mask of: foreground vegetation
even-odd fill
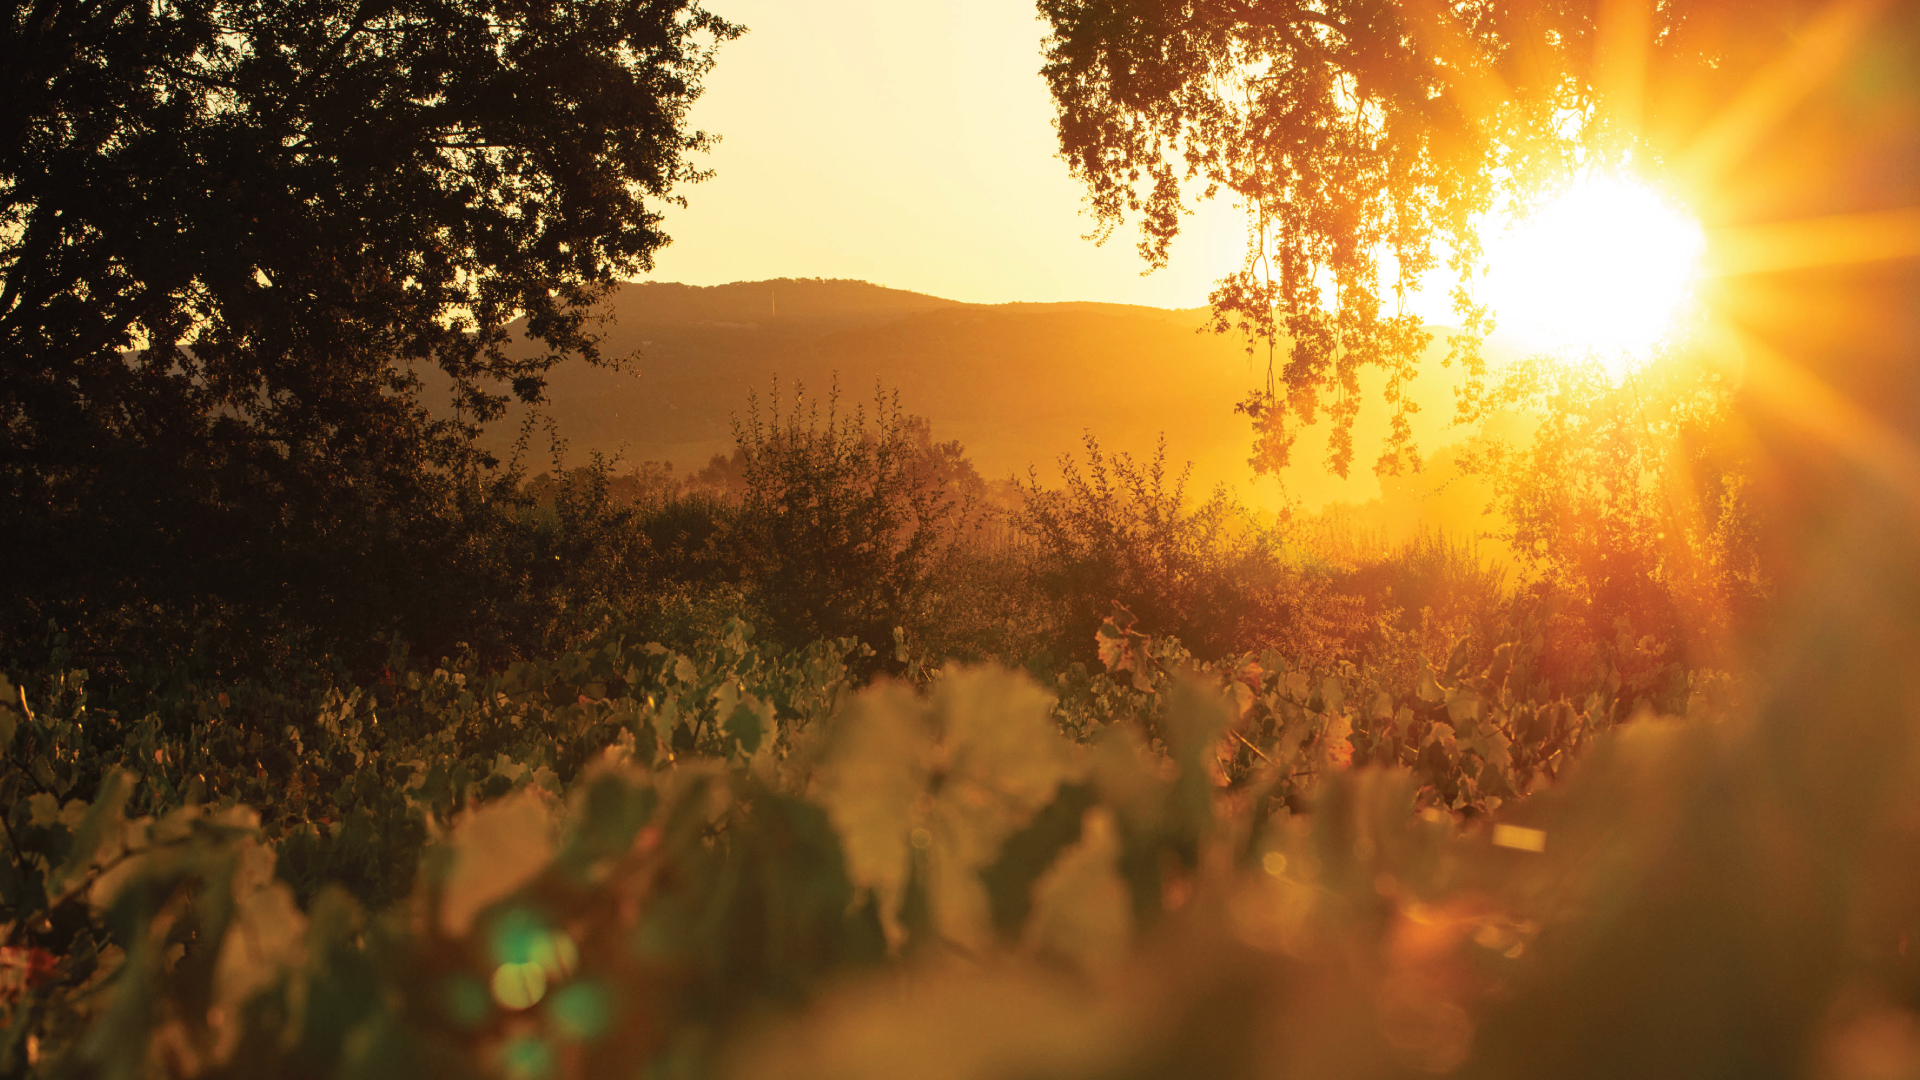
[[[1372,893],[1380,912],[1459,903],[1488,839],[1537,855],[1544,832],[1485,820],[1507,804],[1554,783],[1595,739],[1626,721],[1635,699],[1611,687],[1577,701],[1552,697],[1536,675],[1537,632],[1479,655],[1465,642],[1437,669],[1416,654],[1316,666],[1270,653],[1209,664],[1118,619],[1098,633],[1105,672],[1074,666],[1050,688],[1003,669],[931,667],[898,645],[905,681],[857,688],[870,649],[850,638],[783,651],[736,621],[695,656],[613,635],[551,659],[496,671],[399,668],[374,685],[302,701],[245,685],[201,699],[188,729],[88,709],[84,672],[46,672],[5,711],[8,1071],[71,1075],[316,1075],[425,1068],[450,1075],[708,1074],[733,1065],[745,1035],[807,1007],[850,1009],[812,1037],[902,1034],[879,1000],[830,1006],[830,989],[905,966],[930,974],[921,992],[970,998],[1003,981],[1053,1008],[1120,989],[1115,974],[1152,961],[1142,944],[1202,930],[1196,913],[1226,902],[1245,957],[1308,957],[1358,931],[1342,908]],[[1404,1064],[1457,1063],[1470,1041],[1452,992],[1408,1003],[1389,1040]],[[1539,915],[1490,903],[1461,924],[1495,969],[1523,951]],[[1736,707],[1726,682],[1702,676],[1686,689],[1693,725],[1722,724]],[[1087,1034],[1040,1025],[1023,1038],[1079,1040]],[[970,1037],[972,1021],[956,1015],[948,1039]]]
[[[1336,1074],[1448,1070],[1555,1050],[1504,1017],[1516,980],[1559,978],[1534,945],[1592,929],[1577,887],[1597,848],[1650,842],[1612,802],[1626,782],[1657,803],[1672,747],[1712,748],[1748,723],[1752,681],[1709,670],[1595,597],[1541,579],[1517,589],[1462,547],[1432,538],[1398,550],[1252,518],[1221,494],[1195,503],[1160,463],[1105,457],[1092,439],[1056,485],[988,486],[952,445],[881,397],[872,412],[749,410],[736,453],[685,479],[655,466],[617,474],[604,463],[516,484],[488,504],[501,565],[529,568],[473,627],[491,634],[432,661],[394,636],[377,667],[342,656],[233,678],[188,667],[87,669],[57,628],[4,690],[5,1069],[8,1075],[664,1075],[831,1075],[922,1071],[921,1047],[944,1047],[954,1076],[1288,1070],[1300,1054]]]

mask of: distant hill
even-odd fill
[[[1083,431],[1092,431],[1108,449],[1146,455],[1164,431],[1173,467],[1192,460],[1197,489],[1225,482],[1247,497],[1249,434],[1233,407],[1264,374],[1265,357],[1251,358],[1238,338],[1200,332],[1206,312],[1096,303],[974,305],[851,280],[786,279],[705,287],[649,282],[624,285],[607,303],[604,355],[632,357],[624,372],[567,361],[550,373],[546,413],[567,441],[569,463],[583,462],[589,452],[620,453],[626,462],[669,461],[683,474],[732,449],[732,419],[745,413],[750,392],[766,401],[777,375],[784,400],[797,379],[811,397],[823,397],[837,379],[843,408],[871,402],[876,382],[899,395],[902,408],[930,419],[936,438],[960,440],[984,476],[1024,475],[1032,464],[1050,481],[1058,455],[1080,450]],[[1362,419],[1360,477],[1343,484],[1306,467],[1289,485],[1312,504],[1330,498],[1365,499],[1379,490],[1365,467],[1384,424]],[[517,412],[485,437],[492,450],[506,452],[524,413]],[[1255,503],[1277,499],[1269,482]],[[548,464],[536,445],[535,472]],[[1309,444],[1302,453],[1309,462],[1320,452]]]
[[[817,279],[781,279],[703,287],[661,282],[629,283],[613,298],[611,311],[623,327],[650,325],[714,325],[755,328],[807,324],[817,327],[883,321],[934,310],[963,306],[958,302],[908,291],[887,288],[860,281]]]

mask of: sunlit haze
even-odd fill
[[[708,285],[784,277],[850,278],[976,303],[1098,301],[1187,309],[1204,305],[1212,282],[1237,265],[1243,228],[1234,207],[1218,200],[1187,219],[1168,268],[1144,276],[1133,231],[1122,231],[1101,247],[1083,238],[1094,223],[1081,212],[1082,190],[1056,155],[1052,102],[1039,74],[1044,27],[1031,0],[816,0],[730,0],[712,7],[749,28],[747,36],[724,47],[691,119],[724,141],[702,163],[715,172],[710,181],[683,189],[690,206],[665,213],[672,245],[660,252],[652,280]]]
[[[1478,294],[1492,306],[1501,333],[1529,348],[1595,355],[1615,373],[1628,367],[1674,328],[1691,299],[1706,241],[1699,225],[1678,206],[1644,185],[1614,178],[1584,178],[1503,233],[1487,238],[1488,275]]]
[[[651,280],[707,286],[788,277],[851,278],[971,303],[1099,301],[1184,309],[1203,306],[1214,281],[1240,265],[1246,236],[1240,211],[1225,197],[1203,205],[1183,222],[1167,268],[1146,275],[1129,229],[1099,247],[1087,239],[1082,189],[1056,154],[1052,104],[1039,73],[1044,28],[1029,0],[825,0],[805,6],[768,0],[730,0],[724,14],[750,27],[747,36],[725,47],[692,120],[723,140],[705,160],[713,179],[684,189],[689,206],[665,213],[672,244],[660,252]],[[1571,189],[1511,232],[1487,234],[1490,274],[1480,289],[1497,313],[1504,348],[1596,350],[1615,362],[1657,339],[1688,296],[1701,234],[1680,212],[1645,187],[1614,181],[1590,181]],[[1280,497],[1271,482],[1249,489],[1246,430],[1231,415],[1231,403],[1257,373],[1234,344],[1221,343],[1229,391],[1205,415],[1219,417],[1215,440],[1180,434],[1169,449],[1175,460],[1195,459],[1197,484],[1225,481],[1257,502]],[[1344,480],[1324,472],[1321,431],[1307,431],[1285,487],[1308,505],[1373,498],[1382,489],[1364,466]],[[1451,385],[1438,371],[1408,391],[1428,406],[1416,422],[1416,436],[1428,450],[1446,442]],[[1043,462],[1078,445],[1078,420],[1004,461],[971,432],[989,472]],[[1455,321],[1445,286],[1437,280],[1411,300],[1419,315],[1437,325]],[[1368,407],[1359,416],[1356,444],[1374,447],[1385,434],[1385,410]],[[933,401],[914,400],[909,409],[941,414]],[[1109,418],[1093,425],[1112,437],[1119,423]],[[1181,427],[1162,415],[1155,430]]]
[[[749,27],[748,36],[726,47],[693,120],[723,140],[704,163],[715,171],[711,181],[684,189],[690,206],[667,211],[666,226],[675,241],[659,255],[652,279],[704,285],[790,276],[854,278],[970,302],[1093,300],[1170,307],[1201,307],[1214,280],[1238,265],[1244,233],[1238,211],[1224,199],[1203,205],[1184,222],[1168,268],[1146,275],[1129,231],[1098,247],[1083,237],[1092,223],[1081,211],[1082,191],[1055,154],[1051,103],[1038,72],[1044,28],[1028,0],[937,0],[906,5],[877,0],[826,0],[816,5],[734,0],[724,13]],[[1640,352],[1662,335],[1688,296],[1702,246],[1701,230],[1678,208],[1641,184],[1596,178],[1576,185],[1508,234],[1487,236],[1490,274],[1480,290],[1493,304],[1502,333],[1531,348]],[[1443,289],[1419,308],[1437,322],[1451,321]]]

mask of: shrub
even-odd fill
[[[741,489],[733,537],[747,582],[778,638],[792,645],[823,637],[853,636],[875,647],[891,646],[894,627],[921,628],[927,598],[974,518],[974,497],[980,483],[955,443],[933,444],[925,421],[901,414],[897,398],[877,390],[871,417],[863,407],[846,416],[839,412],[837,388],[827,396],[825,415],[799,391],[790,410],[782,414],[777,388],[764,418],[753,399],[746,419],[735,427]]]
[[[1622,634],[1635,642],[1650,636],[1686,665],[1726,664],[1742,642],[1764,634],[1774,573],[1763,557],[1764,523],[1749,490],[1750,463],[1730,407],[1731,386],[1717,369],[1682,351],[1663,356],[1616,384],[1599,367],[1547,362],[1519,366],[1503,391],[1517,403],[1538,405],[1544,418],[1525,447],[1488,442],[1472,463],[1493,475],[1515,555],[1544,588],[1569,602],[1556,631],[1567,656],[1603,652]]]
[[[490,664],[557,652],[614,622],[649,593],[652,577],[649,537],[637,528],[641,511],[615,498],[611,462],[596,452],[587,466],[517,485],[518,474],[511,471],[486,499],[469,509],[480,520],[473,529],[468,556],[482,579],[471,583],[465,598],[450,597],[443,607],[466,615],[465,628],[442,631],[430,645],[428,656],[444,655],[462,647],[474,648]]]
[[[1329,651],[1342,637],[1351,614],[1324,582],[1283,562],[1274,529],[1261,526],[1220,488],[1195,507],[1185,504],[1186,469],[1170,480],[1166,472],[1164,440],[1145,466],[1123,453],[1107,456],[1093,435],[1087,434],[1085,473],[1070,455],[1060,459],[1064,487],[1047,490],[1031,473],[1024,506],[1012,518],[1029,543],[1030,601],[1048,611],[1060,661],[1091,660],[1094,635],[1117,601],[1130,609],[1146,633],[1175,635],[1201,655],[1220,656],[1271,646],[1296,655]]]

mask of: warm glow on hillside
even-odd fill
[[[1498,329],[1530,348],[1596,355],[1614,373],[1628,369],[1676,326],[1691,298],[1706,240],[1700,226],[1681,209],[1644,185],[1617,179],[1583,178],[1503,234],[1488,239],[1488,274],[1479,294],[1493,309]]]

